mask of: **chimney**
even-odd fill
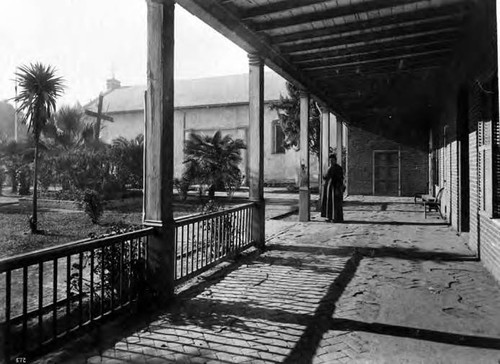
[[[106,86],[108,91],[116,89],[121,87],[121,85],[120,81],[116,79],[114,77],[112,78],[107,80],[106,82]]]

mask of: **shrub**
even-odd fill
[[[187,198],[189,186],[189,181],[187,181],[183,178],[179,179],[180,178],[175,178],[174,181],[174,187],[177,189],[179,197],[181,201],[185,201]]]
[[[1,167],[0,168],[0,196],[2,193],[3,185],[5,182],[6,178],[6,174],[5,170]]]
[[[103,183],[102,186],[103,199],[105,200],[109,200],[115,198],[119,197],[118,198],[123,196],[123,185],[113,176],[108,176]]]
[[[146,277],[146,267],[144,246],[139,246],[130,240],[123,243],[121,249],[118,245],[107,246],[95,254],[95,261],[93,267],[93,275],[94,295],[92,298],[93,305],[90,309],[98,311],[102,307],[105,311],[111,309],[111,301],[125,303],[127,299],[132,299],[136,298],[148,302],[146,295],[149,289],[148,283]],[[91,292],[91,283],[90,276],[84,275],[80,278],[80,268],[83,270],[88,267],[91,261],[90,252],[85,252],[82,267],[78,263],[72,264],[70,283],[71,283],[71,293],[75,295],[81,292]],[[134,230],[132,227],[127,229],[118,229],[113,233],[121,233]]]
[[[241,149],[246,149],[246,145],[242,139],[234,139],[229,135],[222,136],[220,129],[212,136],[208,136],[201,134],[191,133],[188,139],[186,140],[184,149],[185,157],[184,163],[186,167],[181,178],[190,184],[197,184],[207,188],[209,197],[214,198],[216,190],[225,190],[230,194],[241,185],[242,175],[238,165],[242,162]]]
[[[58,156],[54,161],[54,168],[59,176],[63,187],[81,190],[90,189],[98,191],[102,190],[102,185],[109,173],[109,161],[106,153],[101,153],[97,151],[81,149],[69,152]]]
[[[113,174],[123,187],[128,186],[132,188],[142,188],[143,172],[143,154],[144,138],[142,134],[133,139],[128,140],[122,137],[113,140],[113,144],[109,151],[109,158],[113,168]]]
[[[97,224],[104,211],[103,206],[102,199],[98,192],[94,190],[84,190],[81,202],[83,206],[85,212],[89,217],[91,219],[92,223]]]
[[[41,162],[41,167],[38,173],[38,180],[43,191],[47,191],[50,186],[54,184],[55,180],[54,169],[53,163],[54,163],[52,158],[44,158]]]
[[[22,165],[16,172],[16,179],[19,183],[19,187],[18,191],[19,195],[29,195],[30,191],[31,179],[32,174],[29,165]]]

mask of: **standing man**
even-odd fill
[[[343,222],[343,207],[344,179],[343,170],[341,166],[337,164],[337,159],[335,154],[331,154],[329,157],[330,164],[325,176],[323,177],[325,181],[322,198],[321,211],[321,217],[326,217],[326,222]]]

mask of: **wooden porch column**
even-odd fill
[[[174,240],[175,232],[172,205],[173,189],[174,151],[174,105],[173,101],[174,91],[173,77],[174,73],[173,65],[174,57],[174,0],[146,0],[147,4],[147,92],[145,114],[144,188],[144,210],[143,219],[145,225],[155,227],[155,235],[149,238],[148,249],[148,274],[147,278],[153,291],[162,303],[174,294]]]
[[[341,119],[337,117],[336,126],[336,149],[337,163],[345,169],[345,167],[343,164],[342,156],[343,136],[343,123]]]
[[[310,165],[309,148],[309,131],[308,127],[309,117],[309,108],[310,94],[302,90],[300,93],[300,159],[299,200],[299,221],[306,222],[310,220],[310,178],[309,169]]]
[[[429,170],[428,189],[427,193],[431,195],[434,195],[434,179],[435,157],[434,144],[433,135],[433,131],[431,127],[429,130]]]
[[[257,55],[253,54],[249,54],[249,134],[248,157],[249,181],[249,199],[257,204],[253,215],[252,226],[252,236],[258,248],[264,249],[265,241],[265,213],[264,186],[264,81],[263,60]]]
[[[318,183],[319,193],[320,199],[318,203],[318,211],[320,211],[323,191],[324,185],[324,177],[327,171],[328,167],[328,161],[330,141],[330,114],[328,109],[324,106],[320,106],[321,115],[320,134],[320,143],[321,141],[319,164],[319,179]]]
[[[322,187],[323,182],[323,178],[328,168],[328,161],[330,142],[330,115],[329,110],[325,107],[321,105],[321,127],[320,131],[321,137],[320,165],[320,187]]]

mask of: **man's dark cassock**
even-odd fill
[[[321,217],[325,217],[329,220],[333,220],[335,222],[343,222],[343,207],[342,209],[344,187],[343,180],[343,170],[341,166],[335,163],[333,163],[329,168],[325,176],[324,177],[325,181],[323,189],[321,209]]]

